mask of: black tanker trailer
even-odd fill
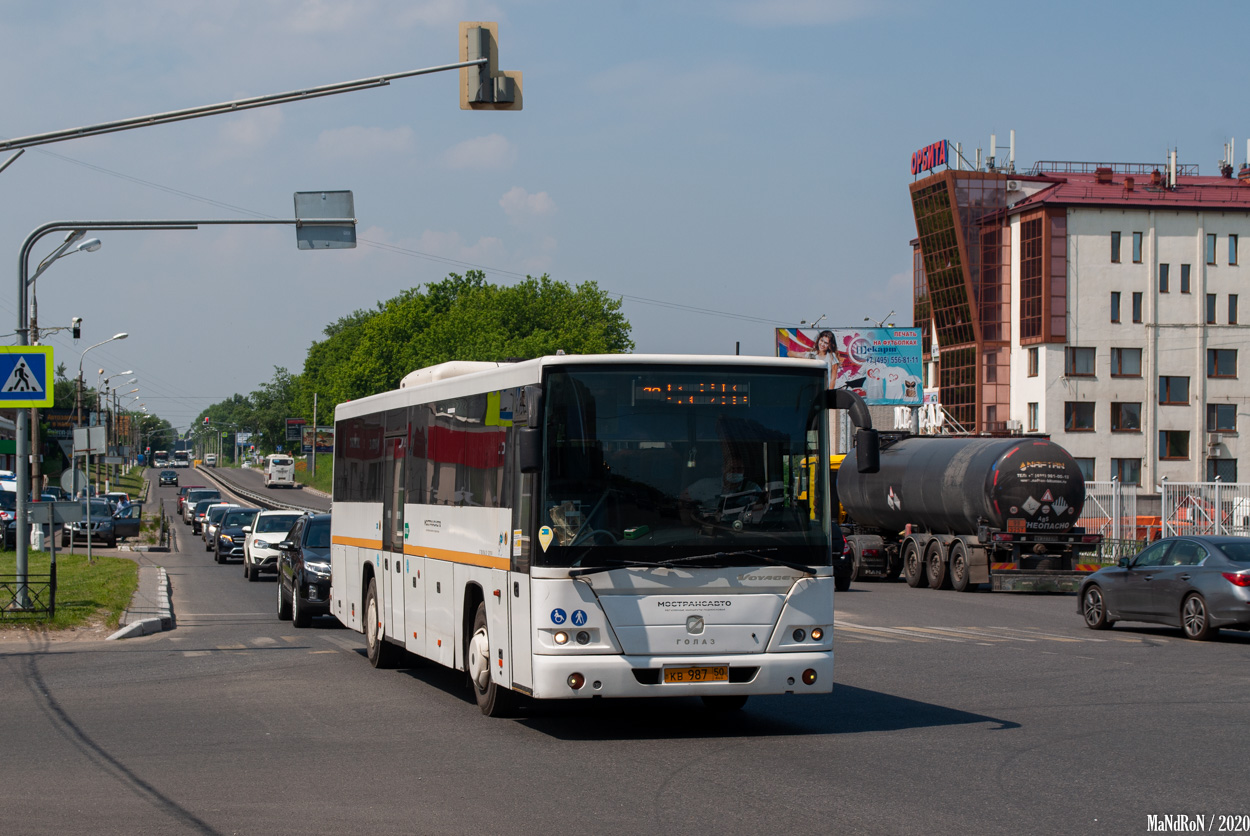
[[[908,436],[892,441],[882,440],[877,472],[859,472],[854,448],[837,469],[836,494],[848,518],[847,539],[858,577],[873,574],[896,578],[901,571],[910,586],[950,587],[967,592],[989,582],[994,589],[1026,591],[1075,591],[1083,576],[1100,567],[1081,561],[1082,553],[1097,548],[1101,535],[1086,534],[1077,525],[1085,500],[1085,481],[1074,459],[1060,446],[1042,437],[987,438],[983,437]]]

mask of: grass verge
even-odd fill
[[[295,478],[298,482],[328,494],[332,493],[332,486],[333,454],[316,454],[316,472],[315,477],[309,473],[307,463],[307,456],[296,457],[295,472]]]
[[[0,622],[0,630],[32,626],[44,629],[61,630],[101,624],[111,630],[116,630],[121,613],[129,604],[137,587],[139,566],[134,560],[117,557],[99,557],[89,566],[84,553],[70,554],[57,551],[57,583],[55,617],[51,619],[24,619]],[[30,552],[28,562],[28,572],[33,584],[38,576],[47,576],[50,571],[50,556],[42,552]],[[0,575],[13,576],[16,571],[16,553],[0,553]]]

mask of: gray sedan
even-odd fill
[[[1118,566],[1104,568],[1086,578],[1080,588],[1078,609],[1090,629],[1107,629],[1120,620],[1158,623],[1179,627],[1187,638],[1201,640],[1213,638],[1222,627],[1250,630],[1250,537],[1212,536],[1187,536],[1161,539],[1132,558],[1121,558]]]

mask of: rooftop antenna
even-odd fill
[[[1015,174],[1015,132],[1013,128],[1010,132],[1008,173]]]
[[[996,135],[991,133],[989,154],[986,167],[987,171],[994,171],[996,163],[996,152],[997,148],[996,143]]]

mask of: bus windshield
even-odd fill
[[[799,496],[804,461],[811,456],[827,457],[827,425],[820,407],[825,379],[808,369],[699,369],[688,366],[639,366],[561,368],[548,374],[544,393],[546,438],[540,497],[540,530],[533,561],[537,566],[605,568],[619,566],[738,566],[772,564],[821,567],[831,566],[831,537],[824,478]]]

